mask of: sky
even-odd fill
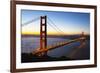
[[[45,16],[46,14],[47,18],[47,23],[48,21],[47,26],[47,34],[53,35],[56,34],[54,35],[59,35],[60,33],[65,35],[72,34],[81,34],[79,33],[83,32],[87,34],[90,34],[90,14],[88,13],[84,13],[80,12],[82,13],[76,12],[62,12],[58,11],[60,12],[56,11],[58,12],[54,11],[47,11],[31,10],[21,10],[21,20],[22,30],[22,34],[38,34],[36,35],[40,34],[40,16]],[[51,27],[50,25],[51,23],[53,27],[54,26],[51,21],[53,21],[53,22],[57,27],[58,28],[62,31],[63,31],[63,33],[59,31],[59,32]],[[25,23],[31,20],[35,19],[38,18],[38,20],[33,22],[29,24],[24,25]]]

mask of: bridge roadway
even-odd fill
[[[85,40],[86,38],[85,37],[81,37],[81,38],[74,39],[69,41],[63,42],[61,42],[55,45],[51,46],[47,46],[47,48],[46,49],[42,49],[40,50],[39,48],[35,51],[32,52],[33,55],[40,54],[38,53],[46,52],[50,50],[52,50],[63,46],[66,45],[76,42],[80,41],[81,42]]]

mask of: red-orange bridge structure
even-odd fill
[[[40,16],[40,17],[32,20],[23,24],[22,26],[26,25],[30,23],[39,19],[40,19],[40,48],[38,48],[34,51],[32,51],[33,56],[34,55],[41,56],[47,55],[47,52],[50,50],[56,49],[63,46],[76,42],[80,41],[79,42],[81,43],[85,41],[86,39],[85,34],[84,36],[84,32],[83,31],[79,38],[76,38],[72,40],[67,41],[69,40],[65,41],[67,40],[60,42],[55,43],[57,44],[47,46],[47,22],[51,27],[53,26],[49,23],[47,21],[47,16]],[[65,33],[54,24],[50,18],[48,18],[49,21],[50,19],[51,23],[53,23],[53,25],[56,27],[52,27],[54,28],[62,33]]]

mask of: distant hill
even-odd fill
[[[75,34],[77,35],[47,35],[47,37],[54,38],[66,38],[73,39],[81,37],[80,36],[80,34]],[[24,34],[20,36],[24,37],[40,37],[40,35],[30,35],[29,35]],[[86,36],[89,40],[90,36],[91,35],[85,35],[85,38]]]

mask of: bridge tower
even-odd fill
[[[41,16],[40,19],[40,50],[44,50],[47,49],[47,16]],[[47,55],[47,52],[42,52],[44,53],[40,53],[39,56],[42,56]]]
[[[82,32],[81,36],[84,37],[84,32]]]
[[[82,40],[81,41],[80,40],[81,44],[85,41],[86,38],[84,32],[82,32],[80,37],[81,37]]]

